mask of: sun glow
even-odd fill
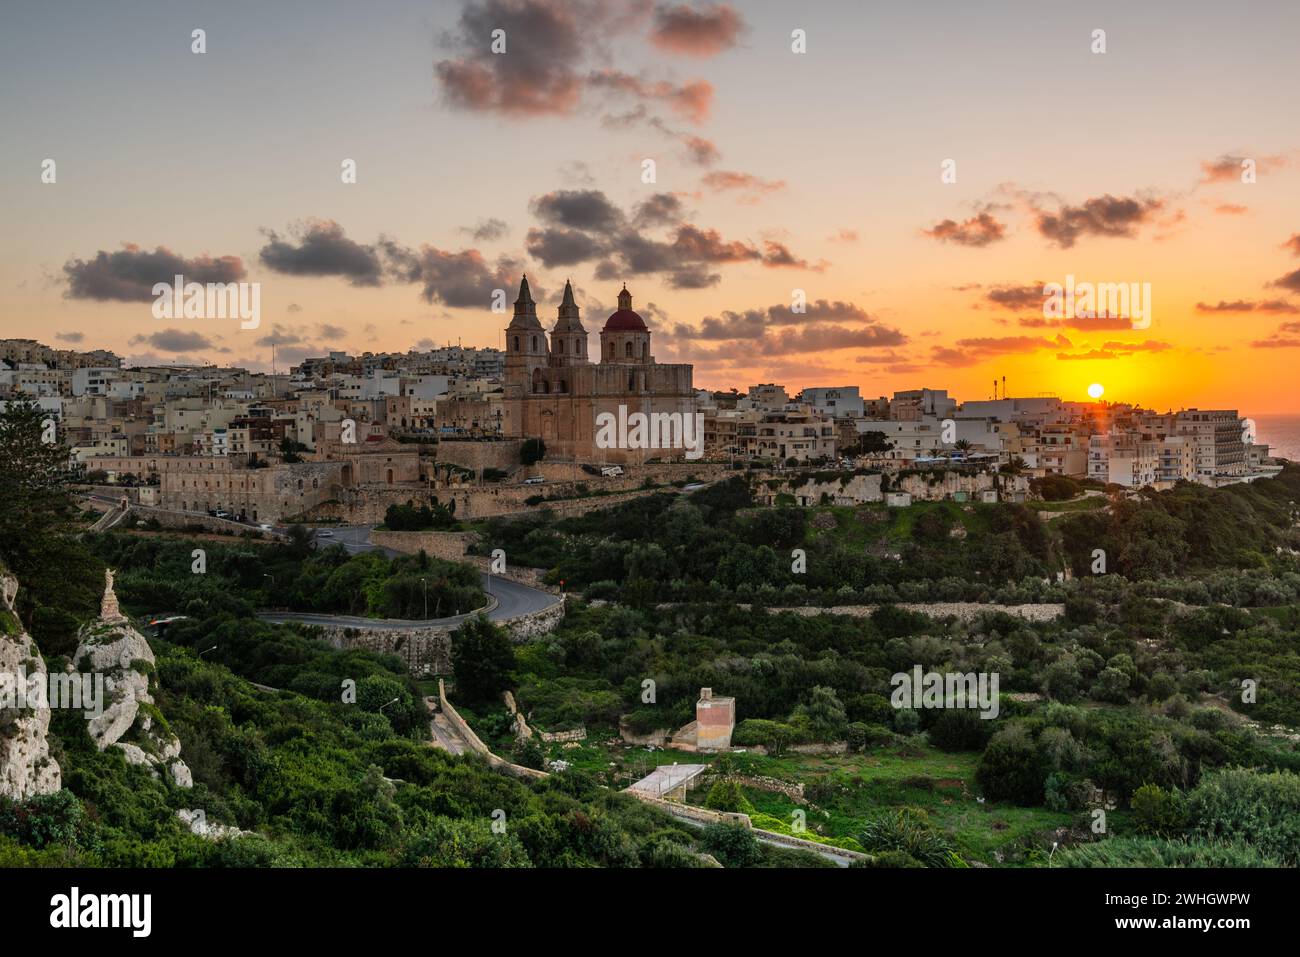
[[[1101,384],[1093,383],[1087,387],[1087,392],[1090,397],[1094,399],[1099,399],[1104,393],[1104,388]]]

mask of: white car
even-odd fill
[[[614,465],[616,466],[607,466],[600,469],[601,475],[605,477],[615,477],[623,475],[624,471],[621,466]]]
[[[543,476],[533,476],[524,480],[523,485],[538,485],[543,484],[545,480]]]
[[[332,530],[326,529],[318,529],[316,533],[317,537],[333,537],[334,534]]]

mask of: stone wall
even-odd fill
[[[360,648],[383,654],[396,655],[404,661],[410,674],[418,678],[452,673],[450,629],[444,626],[398,631],[335,626],[312,626],[320,628],[320,637],[333,647],[341,650]]]
[[[422,550],[432,557],[453,561],[464,561],[467,547],[478,539],[477,534],[472,532],[426,531],[393,531],[376,529],[371,532],[370,541],[375,545],[413,556]]]
[[[478,441],[441,438],[437,446],[436,459],[439,464],[453,464],[479,473],[487,467],[510,471],[520,468],[521,439],[506,439],[499,441]]]
[[[540,780],[550,776],[547,772],[525,767],[505,760],[493,754],[458,713],[447,698],[444,683],[440,678],[438,699],[442,713],[461,735],[471,749],[485,758],[490,766],[524,780]]]

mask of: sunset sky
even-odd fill
[[[1107,398],[1160,408],[1232,406],[1252,415],[1300,411],[1300,58],[1300,5],[1293,2],[1005,3],[766,2],[719,4],[599,0],[84,2],[9,2],[0,38],[0,336],[35,338],[57,347],[110,348],[133,362],[200,361],[267,369],[274,335],[281,366],[329,350],[403,350],[450,342],[498,347],[507,317],[490,311],[494,288],[514,293],[525,270],[549,327],[566,277],[573,279],[587,330],[597,334],[624,281],[652,330],[658,360],[694,362],[697,387],[859,385],[868,397],[925,386],[983,399],[1002,375],[1012,394],[1084,399],[1089,383],[1104,383]],[[241,331],[237,320],[154,320],[150,287],[179,268],[188,278],[260,282],[261,328]],[[1042,284],[1077,280],[1150,283],[1154,315],[1149,329],[1101,320],[1055,323],[1042,315]],[[191,53],[192,30],[205,29],[207,53]],[[790,313],[794,289],[806,292],[808,312]],[[42,160],[56,160],[57,182],[42,183]],[[341,182],[343,160],[356,160],[357,183]],[[1256,183],[1241,182],[1242,159],[1254,159]],[[492,30],[505,30],[506,53],[492,53]],[[793,30],[806,31],[806,53],[791,52]],[[1091,53],[1095,29],[1105,30],[1106,53]],[[944,160],[956,161],[956,183],[941,181]],[[644,160],[655,160],[656,182],[642,182]]]

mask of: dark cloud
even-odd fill
[[[158,283],[173,284],[176,275],[182,275],[185,282],[210,283],[226,283],[240,281],[246,274],[241,259],[235,256],[211,257],[206,255],[188,259],[160,245],[151,253],[134,244],[124,244],[122,249],[111,253],[100,250],[92,260],[70,260],[62,266],[68,286],[65,297],[101,301],[146,302],[155,298],[151,288]]]
[[[1285,289],[1294,293],[1300,293],[1300,268],[1283,276],[1269,284],[1274,287]]]
[[[508,233],[508,226],[504,221],[496,218],[481,219],[475,227],[462,227],[460,231],[468,234],[478,242],[491,242],[502,238]]]
[[[1243,313],[1250,312],[1273,313],[1295,313],[1300,312],[1300,308],[1284,300],[1278,299],[1269,300],[1244,300],[1226,301],[1220,300],[1216,305],[1198,301],[1195,307],[1198,312],[1207,313]]]
[[[669,193],[657,193],[636,206],[633,213],[633,222],[639,228],[643,228],[676,225],[682,221],[684,212],[683,205],[679,197]]]
[[[1282,244],[1282,248],[1289,250],[1293,255],[1300,256],[1300,233],[1292,235],[1287,241]]]
[[[584,53],[581,30],[588,16],[596,17],[599,5],[561,0],[488,0],[467,3],[461,14],[458,34],[442,40],[456,55],[435,65],[435,74],[447,103],[454,108],[527,116],[571,113],[580,102],[583,83],[579,68]],[[498,55],[491,50],[493,30],[505,30],[506,52]]]
[[[339,326],[327,323],[321,323],[317,325],[317,330],[320,335],[328,339],[341,339],[347,335],[347,331],[343,328]]]
[[[796,312],[789,304],[774,304],[764,309],[758,308],[741,311],[725,311],[719,316],[706,316],[697,328],[678,323],[672,330],[674,339],[721,342],[745,342],[748,348],[757,348],[766,354],[778,354],[783,347],[798,351],[810,351],[813,343],[822,342],[824,348],[845,348],[851,346],[871,348],[903,344],[907,338],[900,331],[879,325],[865,310],[853,303],[820,299],[806,305],[803,312]],[[802,327],[794,334],[783,331],[783,327]],[[846,345],[830,345],[841,341]]]
[[[56,333],[55,338],[61,341],[72,343],[79,343],[83,341],[85,337],[82,332],[64,332]]]
[[[785,244],[767,239],[764,243],[764,250],[762,258],[763,265],[770,268],[788,268],[811,269],[819,272],[824,266],[811,264],[806,260],[794,255]]]
[[[491,304],[493,291],[499,288],[509,290],[519,282],[520,264],[505,258],[499,259],[495,266],[490,266],[477,250],[445,251],[427,245],[422,247],[419,256],[419,281],[422,285],[422,296],[429,303],[437,302],[449,307],[486,307]],[[541,301],[546,292],[539,284],[532,283],[533,296]]]
[[[201,333],[173,328],[167,328],[151,334],[134,336],[129,341],[130,345],[147,344],[153,348],[165,352],[177,353],[214,348],[214,343]]]
[[[1032,309],[1041,311],[1044,303],[1043,282],[1035,285],[1013,286],[1003,286],[994,288],[985,294],[985,299],[997,306],[1015,311]]]
[[[611,232],[621,227],[624,221],[623,213],[599,190],[557,190],[534,199],[530,205],[533,212],[546,223],[581,230]]]
[[[1289,338],[1275,337],[1275,338],[1264,340],[1256,340],[1251,343],[1252,348],[1263,349],[1296,348],[1300,348],[1300,338]]]
[[[950,242],[973,247],[984,247],[1005,238],[1005,226],[986,211],[960,223],[950,219],[942,220],[931,229],[923,230],[923,234],[942,242]]]
[[[529,255],[537,259],[547,268],[569,266],[599,258],[608,249],[607,244],[576,230],[560,228],[531,229],[526,236],[526,248]]]
[[[674,5],[662,4],[656,9],[651,39],[655,45],[666,52],[701,57],[713,56],[735,46],[745,27],[743,20],[738,12],[728,4],[712,5],[696,9],[684,4]]]
[[[384,266],[376,245],[364,245],[347,238],[341,225],[331,220],[310,220],[290,228],[297,243],[281,239],[275,231],[263,229],[268,241],[259,254],[260,261],[271,270],[284,274],[302,276],[335,276],[348,279],[354,286],[378,286],[383,282]]]
[[[1091,235],[1114,237],[1134,237],[1137,227],[1151,220],[1164,206],[1164,201],[1157,199],[1118,198],[1107,194],[1100,197],[1091,198],[1078,206],[1063,205],[1054,213],[1038,211],[1037,227],[1041,235],[1062,248],[1071,248],[1080,237]]]

